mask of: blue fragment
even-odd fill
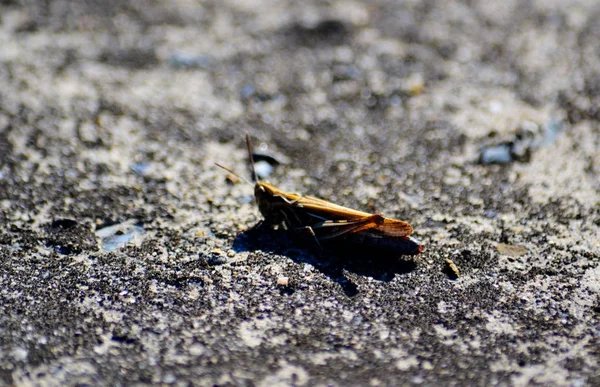
[[[169,64],[174,67],[179,68],[198,68],[203,69],[207,68],[210,64],[212,60],[209,56],[201,55],[192,55],[184,53],[173,53],[168,59]]]
[[[243,87],[240,92],[240,95],[242,99],[247,99],[249,98],[256,93],[256,89],[254,85],[252,84],[248,84]]]
[[[140,225],[130,221],[106,227],[96,230],[96,234],[101,240],[101,248],[105,251],[112,251],[124,246],[138,238],[145,233],[145,229]]]
[[[268,162],[264,161],[260,161],[255,163],[255,169],[257,176],[258,174],[259,179],[264,179],[270,175],[271,175],[274,170],[273,166],[268,163]]]
[[[138,175],[143,176],[150,166],[150,164],[146,163],[140,163],[142,162],[133,164],[131,168],[132,172],[133,172]]]
[[[480,158],[480,163],[485,164],[504,164],[508,163],[512,161],[511,148],[511,144],[501,144],[488,147],[484,147],[481,153]]]

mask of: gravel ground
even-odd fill
[[[600,5],[595,1],[346,1],[239,0],[231,1],[52,1],[2,0],[0,8],[0,384],[13,385],[385,385],[442,383],[446,385],[600,385]],[[234,182],[214,162],[226,165],[249,179],[244,134],[251,135],[266,180],[287,191],[320,197],[349,207],[409,221],[426,250],[417,257],[389,257],[369,248],[331,247],[321,251],[283,231],[257,225],[262,220],[249,185]]]

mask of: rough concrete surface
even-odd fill
[[[298,1],[288,0],[68,1],[2,0],[0,8],[0,384],[11,385],[371,385],[600,385],[600,5],[596,0],[480,1]],[[256,226],[261,220],[250,185],[232,182],[213,162],[221,162],[249,180],[244,134],[251,136],[268,180],[284,190],[320,197],[346,206],[409,221],[426,248],[419,257],[381,257],[374,249],[315,248],[284,231]]]

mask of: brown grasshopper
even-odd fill
[[[412,226],[404,221],[385,217],[380,214],[373,214],[348,208],[317,198],[285,192],[270,184],[259,180],[255,170],[250,140],[247,134],[246,140],[251,168],[253,177],[255,181],[254,192],[259,209],[264,218],[263,222],[274,227],[282,225],[285,230],[304,231],[313,236],[319,246],[320,242],[336,238],[342,239],[368,247],[379,248],[401,255],[414,255],[422,253],[423,245],[409,236],[414,232]],[[245,180],[231,170],[217,163],[216,165],[243,180]]]

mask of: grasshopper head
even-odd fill
[[[279,200],[278,195],[279,190],[270,184],[259,181],[254,186],[254,196],[260,212],[267,222],[278,223],[281,221],[279,212],[275,210],[276,204]]]
[[[274,187],[269,184],[261,182],[257,182],[254,189],[255,197],[260,211],[264,218],[267,219],[272,218],[273,214],[272,207],[272,203],[274,198],[275,192]]]

